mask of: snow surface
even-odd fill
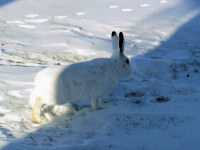
[[[122,0],[102,0],[98,1],[90,0],[61,0],[57,1],[53,0],[0,0],[0,7],[0,130],[0,149],[15,149],[19,150],[30,149],[107,150],[134,150],[195,150],[199,148],[200,130],[200,86],[200,27],[200,0],[194,0]],[[84,107],[73,115],[64,115],[46,124],[35,124],[30,121],[31,111],[28,105],[29,94],[33,89],[33,81],[37,72],[48,66],[64,65],[100,57],[109,57],[112,52],[110,35],[113,30],[122,31],[125,36],[125,53],[129,56],[133,72],[130,76],[121,80],[118,86],[108,97],[110,103],[100,104],[104,108],[95,111],[88,107]],[[90,103],[89,99],[76,102],[81,105]]]

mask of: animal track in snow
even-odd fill
[[[160,3],[163,4],[168,2],[165,0],[161,0]]]
[[[11,21],[6,21],[6,23],[11,24],[24,24],[24,22],[19,20],[9,20]]]
[[[112,5],[108,8],[115,9],[113,8],[118,8],[120,6],[114,5]]]
[[[136,35],[135,34],[127,33],[126,32],[126,36],[129,37],[135,37]]]
[[[127,8],[125,9],[121,9],[122,12],[131,12],[133,10],[131,9]]]
[[[85,15],[87,13],[83,12],[79,12],[75,14],[78,16]]]
[[[53,43],[45,45],[47,47],[64,47],[68,46],[67,43],[63,42],[64,43],[59,42],[61,43]]]
[[[12,91],[8,91],[7,94],[10,96],[17,98],[23,98],[24,94],[23,96],[24,92],[23,90],[10,90]]]
[[[158,46],[160,45],[160,42],[158,41],[152,41],[154,42],[149,42],[151,45]]]
[[[88,32],[84,32],[86,35],[93,36],[94,34]]]
[[[57,19],[63,19],[67,17],[68,16],[55,16],[52,18]]]
[[[30,14],[25,16],[27,18],[34,18],[40,16],[37,14]]]
[[[63,34],[67,33],[70,33],[72,31],[65,29],[59,29],[55,30],[49,31],[49,33],[65,33]]]
[[[127,93],[126,92],[125,97],[129,98],[134,97],[141,97],[145,96],[145,92],[141,91],[132,91]]]
[[[136,40],[130,40],[137,43],[141,43],[143,41],[139,39],[134,39]]]
[[[160,30],[155,30],[153,31],[159,34],[160,35],[165,36],[169,35],[165,32]]]
[[[141,4],[140,7],[149,7],[149,4]]]
[[[36,27],[32,25],[20,24],[21,25],[16,25],[19,27],[29,29],[35,29]]]
[[[28,20],[25,20],[25,22],[32,23],[40,23],[47,22],[49,20],[47,19],[32,19]]]

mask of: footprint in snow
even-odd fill
[[[160,3],[163,4],[167,3],[167,1],[165,0],[161,0]]]
[[[130,92],[129,92],[124,95],[126,98],[137,97],[141,97],[145,96],[145,92],[141,91],[132,91]]]
[[[54,19],[63,19],[67,17],[68,16],[53,16]]]
[[[81,16],[87,14],[84,12],[80,12],[76,13],[76,16]]]
[[[122,12],[131,12],[133,10],[131,9],[127,8],[125,9],[121,9]]]
[[[170,97],[168,96],[159,96],[161,97],[157,97],[153,100],[151,100],[151,102],[155,102],[162,103],[168,102],[170,99]]]
[[[120,7],[117,5],[112,5],[108,8],[114,9]]]
[[[45,19],[33,19],[25,20],[25,22],[30,23],[40,23],[47,22],[49,20],[47,19],[43,18]]]
[[[23,24],[18,24],[20,25],[16,25],[19,27],[29,29],[35,29],[36,27],[37,26]]]
[[[26,17],[24,18],[28,18],[24,20],[24,22],[29,23],[43,23],[48,21],[48,19],[44,18],[40,18],[36,19],[37,16],[38,18],[39,14],[29,14],[24,16]],[[19,27],[31,29],[36,28],[35,26],[31,25],[23,25],[19,26]]]
[[[61,33],[66,34],[67,33],[71,33],[71,31],[66,29],[55,29],[57,30],[53,30],[49,31],[49,33],[56,34]]]
[[[24,24],[24,22],[19,20],[8,20],[10,21],[6,21],[6,23],[11,24]]]
[[[141,43],[143,41],[139,39],[134,39],[136,40],[130,40],[137,43]]]
[[[149,4],[141,4],[140,7],[149,7]]]
[[[34,18],[39,16],[39,14],[29,14],[24,16],[27,18]]]

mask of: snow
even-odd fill
[[[151,150],[167,150],[171,149],[180,150],[196,149],[200,147],[199,141],[200,121],[200,100],[199,76],[200,68],[200,4],[199,0],[140,0],[103,0],[99,1],[89,0],[58,1],[50,0],[43,1],[39,0],[1,0],[0,5],[0,145],[1,149],[49,149],[96,150],[107,149],[120,150],[124,149]],[[36,124],[31,122],[31,110],[28,104],[29,96],[34,86],[34,77],[41,70],[47,67],[74,63],[100,57],[109,57],[112,53],[110,34],[113,30],[124,33],[125,39],[125,53],[129,57],[133,72],[130,76],[122,79],[115,90],[110,94],[108,103],[100,104],[103,109],[93,110],[88,106],[90,100],[79,100],[75,102],[83,107],[72,115],[64,115],[56,118],[52,121],[45,124]]]

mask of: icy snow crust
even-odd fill
[[[17,149],[21,150],[34,149],[103,150],[107,149],[120,150],[130,150],[134,149],[141,150],[179,150],[198,149],[200,146],[199,142],[200,120],[199,112],[200,108],[200,78],[199,74],[200,70],[200,14],[199,10],[200,4],[199,0],[153,0],[149,1],[129,0],[103,0],[99,1],[89,0],[58,1],[50,0],[5,0],[0,3],[0,145],[1,149]],[[110,35],[113,30],[124,33],[125,39],[125,53],[129,56],[132,69],[132,74],[128,77],[121,80],[115,90],[107,97],[110,101],[99,105],[104,109],[94,110],[87,106],[91,101],[87,99],[75,101],[82,107],[72,115],[65,114],[45,124],[35,124],[31,122],[31,110],[28,104],[29,96],[33,89],[35,76],[39,71],[48,67],[62,66],[101,57],[109,57],[112,52]]]

